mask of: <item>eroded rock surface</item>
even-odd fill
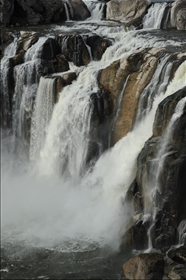
[[[107,3],[107,5],[106,18],[109,20],[113,20],[122,22],[130,25],[133,24],[139,25],[140,22],[146,11],[148,6],[150,3],[150,1],[146,0],[111,0],[111,1]]]
[[[186,0],[178,0],[174,2],[171,9],[171,23],[172,27],[176,27],[179,30],[186,30]]]

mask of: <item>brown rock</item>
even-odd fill
[[[147,280],[152,280],[157,279],[155,280],[161,279],[163,278],[164,262],[163,256],[160,254],[154,253],[150,253],[152,254],[141,254],[135,257],[128,260],[123,266],[124,274],[127,279],[136,280],[140,280],[144,279]]]
[[[106,18],[109,20],[113,20],[122,22],[130,25],[133,24],[139,24],[139,22],[145,13],[147,8],[150,3],[150,1],[146,0],[111,0],[111,1],[107,3]]]

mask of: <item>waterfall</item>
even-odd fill
[[[140,96],[140,98],[136,115],[136,121],[138,124],[138,121],[142,119],[149,111],[151,109],[152,105],[155,95],[160,94],[165,92],[167,84],[168,84],[170,75],[170,72],[174,64],[174,61],[171,61],[171,55],[166,54],[162,54],[162,55],[159,60],[158,64],[151,80],[147,86],[145,88]]]
[[[89,10],[91,14],[91,16],[88,20],[88,21],[92,20],[90,21],[98,21],[103,20],[104,15],[105,3],[97,1],[89,0],[84,0],[85,3]]]
[[[167,7],[167,3],[154,3],[149,9],[147,14],[144,16],[143,23],[143,29],[153,28],[154,29],[160,29],[165,9]]]
[[[186,241],[186,220],[182,220],[179,225],[178,228],[178,235],[179,233],[178,239],[178,243],[179,245],[183,245]]]
[[[13,111],[13,130],[15,138],[15,149],[17,145],[16,137],[23,140],[23,145],[29,146],[30,130],[30,121],[32,113],[33,104],[33,100],[35,97],[37,90],[38,83],[40,74],[38,70],[41,63],[41,59],[40,59],[42,52],[42,47],[47,38],[41,37],[26,53],[23,64],[18,65],[14,67],[14,72],[15,86],[14,90]]]
[[[48,126],[51,118],[54,104],[54,96],[55,79],[51,77],[49,78],[45,77],[41,77],[37,91],[36,97],[35,106],[32,118],[31,134],[30,153],[30,161],[35,162],[38,158],[41,148],[44,142],[47,131]]]
[[[67,0],[65,1],[63,1],[64,6],[66,15],[66,20],[69,21],[70,21],[70,17],[69,8],[69,4]]]
[[[92,86],[82,87],[82,79],[84,80],[90,75],[86,68],[79,76],[77,82],[63,89],[58,102],[55,107],[49,127],[47,132],[46,139],[43,150],[41,152],[40,168],[42,173],[50,174],[54,173],[59,174],[65,174],[65,176],[69,176],[74,178],[77,180],[85,168],[87,152],[89,140],[90,121],[92,108],[90,100],[90,96],[92,92]]]
[[[2,117],[3,121],[2,126],[5,128],[9,127],[11,123],[11,116],[12,104],[11,104],[9,96],[10,96],[10,84],[12,84],[12,80],[10,83],[11,77],[11,58],[16,54],[17,46],[17,38],[15,37],[12,43],[7,46],[4,52],[4,55],[1,61],[1,66],[0,70],[1,84],[0,82],[2,97],[1,103],[2,102],[1,106],[2,112]]]
[[[43,37],[26,52],[24,63],[14,67],[15,86],[14,91],[14,133],[19,142],[21,137],[26,145],[30,147],[31,170],[22,162],[23,173],[18,173],[16,163],[13,164],[14,172],[7,168],[12,159],[5,155],[7,162],[3,168],[3,177],[2,182],[3,200],[2,209],[3,215],[2,226],[3,230],[2,235],[3,244],[18,244],[26,248],[29,247],[44,248],[63,252],[86,251],[93,248],[108,246],[117,251],[123,234],[127,227],[127,220],[131,215],[124,205],[125,197],[129,187],[135,178],[137,168],[136,164],[138,156],[145,143],[151,135],[155,113],[158,105],[164,98],[177,90],[185,84],[185,63],[177,70],[174,82],[170,84],[169,79],[173,64],[170,55],[162,55],[152,81],[156,81],[158,76],[161,76],[155,89],[152,83],[149,92],[153,91],[152,99],[148,103],[148,109],[142,120],[139,118],[138,125],[110,149],[101,155],[94,166],[88,166],[87,158],[91,148],[91,123],[93,115],[93,104],[91,96],[99,93],[98,76],[100,70],[105,68],[118,59],[125,58],[142,48],[163,47],[171,45],[179,47],[181,43],[154,37],[137,31],[125,32],[124,26],[111,26],[110,27],[90,25],[90,32],[112,39],[113,45],[108,48],[100,61],[91,61],[87,66],[77,67],[72,66],[77,75],[77,79],[70,84],[65,86],[60,93],[58,102],[54,105],[53,99],[55,79],[49,76],[42,77],[40,72],[42,47],[47,37]],[[120,102],[125,92],[125,81],[123,81],[123,89],[118,100],[118,107],[115,113],[117,118],[120,108]],[[62,52],[67,46],[68,34],[63,37]],[[82,25],[74,28],[83,30],[89,27]],[[31,133],[31,142],[29,146],[29,137],[28,133]],[[157,90],[161,94],[154,94]],[[60,31],[64,31],[62,25]],[[74,61],[78,61],[76,55]],[[24,151],[20,150],[20,154]]]

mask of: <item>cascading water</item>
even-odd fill
[[[144,16],[143,23],[143,28],[145,29],[150,28],[155,29],[159,29],[161,26],[161,24],[165,9],[167,7],[167,3],[154,3],[149,9],[147,14]]]
[[[84,1],[88,8],[91,14],[91,16],[88,20],[88,21],[92,20],[90,21],[99,21],[103,19],[104,15],[104,13],[105,3],[93,0],[91,1],[87,0],[89,1]]]
[[[9,90],[10,86],[9,85],[10,81],[11,63],[11,57],[12,57],[16,54],[17,44],[17,38],[15,37],[13,42],[9,45],[7,47],[4,52],[4,56],[1,61],[1,67],[0,71],[1,80],[1,84],[2,102],[1,109],[2,107],[3,122],[2,124],[4,128],[8,127],[9,126],[11,122],[11,118],[10,114],[12,105],[10,102],[9,97]]]
[[[55,79],[51,77],[47,78],[41,77],[37,91],[36,98],[35,106],[32,119],[31,133],[30,152],[30,159],[32,162],[36,162],[42,146],[44,142],[48,127],[52,114],[54,103],[54,98],[53,94],[55,85]]]
[[[118,252],[122,235],[126,229],[128,220],[132,215],[124,204],[126,194],[136,175],[136,160],[144,144],[152,134],[152,127],[157,106],[164,98],[185,85],[185,63],[179,68],[171,85],[166,89],[172,67],[172,61],[168,62],[169,56],[162,57],[159,64],[160,70],[155,72],[153,82],[160,74],[165,76],[157,87],[161,95],[155,94],[148,110],[142,121],[138,119],[137,124],[126,136],[116,143],[114,147],[103,153],[92,168],[87,165],[87,156],[89,152],[89,148],[93,107],[91,95],[99,91],[97,78],[100,70],[122,57],[127,57],[135,51],[143,48],[160,47],[169,45],[178,46],[182,43],[153,37],[149,34],[141,34],[136,31],[123,32],[125,27],[114,25],[110,27],[103,27],[91,26],[90,31],[102,36],[112,39],[113,45],[108,48],[100,61],[92,61],[86,66],[77,69],[73,66],[78,76],[72,84],[65,86],[59,95],[58,104],[53,105],[53,93],[54,81],[53,77],[37,77],[34,66],[40,59],[43,44],[48,37],[42,38],[27,51],[24,63],[14,68],[15,87],[14,92],[14,133],[22,139],[25,132],[25,125],[23,126],[25,111],[31,112],[31,107],[34,107],[32,119],[30,153],[31,165],[26,160],[21,162],[23,170],[17,169],[17,165],[12,163],[12,158],[7,148],[8,142],[6,135],[3,139],[3,157],[6,161],[2,167],[2,247],[9,252],[12,243],[14,250],[13,258],[18,258],[27,251],[31,261],[33,251],[42,252],[38,259],[53,259],[49,263],[54,269],[47,273],[42,271],[42,265],[37,263],[38,257],[34,262],[38,270],[34,276],[30,271],[29,277],[41,277],[62,278],[82,277],[86,264],[88,268],[84,276],[100,278],[100,274],[96,274],[97,264],[101,262],[103,269],[101,277],[123,278],[115,272],[112,257],[113,252]],[[109,254],[109,258],[105,264],[103,254]],[[74,265],[79,273],[73,275]],[[88,27],[81,25],[81,32]],[[56,260],[60,263],[59,268],[56,267]],[[36,97],[33,106],[33,95]],[[76,257],[78,264],[73,262]],[[85,262],[91,259],[92,263]],[[119,263],[123,262],[123,256]],[[16,268],[17,263],[13,263]],[[110,273],[105,274],[105,270]],[[24,151],[19,150],[20,154]],[[110,274],[113,269],[114,273]],[[8,267],[8,271],[12,269]]]
[[[14,69],[14,75],[15,85],[14,94],[13,117],[13,130],[15,138],[22,139],[25,145],[29,145],[29,135],[26,135],[29,130],[30,125],[29,121],[26,120],[31,118],[33,104],[33,100],[36,94],[40,74],[38,72],[38,68],[41,63],[41,58],[42,47],[47,38],[41,37],[26,53],[23,64],[17,65]],[[15,139],[15,149],[18,144]]]

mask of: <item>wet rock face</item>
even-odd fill
[[[128,260],[123,266],[124,274],[127,279],[135,280],[140,279],[147,279],[151,280],[158,279],[163,279],[164,261],[162,254],[152,253],[150,254],[140,254],[137,256]]]
[[[167,156],[164,158],[163,165],[159,171],[157,179],[157,176],[156,162],[161,160],[157,158],[157,157],[163,135],[166,133],[166,129],[169,122],[179,101],[186,96],[186,88],[183,88],[173,95],[168,97],[159,105],[154,124],[153,137],[148,140],[138,158],[138,165],[137,180],[138,184],[143,191],[143,196],[145,201],[145,189],[144,182],[145,182],[147,189],[154,186],[155,188],[153,177],[156,176],[156,180],[158,180],[158,188],[156,191],[156,196],[154,202],[157,210],[151,233],[153,247],[165,251],[172,245],[176,243],[178,234],[177,229],[181,221],[185,219],[186,215],[186,206],[183,198],[186,194],[186,144],[186,106],[185,106],[182,114],[177,121],[169,138],[169,143],[166,152]]]
[[[176,27],[179,30],[186,30],[186,0],[178,0],[174,2],[171,11],[171,23],[172,27]]]
[[[111,1],[107,3],[106,18],[109,20],[113,20],[123,22],[130,25],[132,24],[137,25],[140,23],[141,19],[145,13],[149,4],[150,4],[150,1],[146,0],[111,0]]]

